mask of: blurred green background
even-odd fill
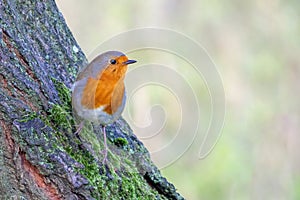
[[[100,43],[114,35],[130,29],[141,27],[158,27],[170,29],[184,33],[204,46],[216,64],[223,79],[226,96],[227,110],[225,122],[221,137],[214,149],[206,158],[200,160],[193,156],[198,151],[198,147],[193,147],[179,160],[161,171],[175,185],[180,193],[188,199],[237,199],[241,200],[252,199],[300,199],[300,121],[299,117],[300,104],[298,96],[300,91],[300,2],[295,0],[288,1],[268,0],[241,1],[237,0],[221,1],[212,0],[196,1],[163,0],[141,1],[107,1],[61,0],[56,1],[69,26],[82,49],[88,55]],[[150,149],[151,144],[145,143]]]

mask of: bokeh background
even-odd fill
[[[114,35],[131,29],[143,27],[157,27],[171,29],[185,34],[197,41],[207,50],[214,61],[222,77],[226,96],[226,118],[221,137],[212,152],[201,160],[197,156],[199,149],[197,141],[179,160],[162,169],[162,173],[177,187],[179,192],[188,199],[237,199],[241,200],[252,199],[300,199],[300,103],[299,99],[300,89],[300,2],[295,0],[286,1],[274,0],[258,0],[248,1],[230,0],[226,1],[206,0],[201,1],[189,0],[184,1],[174,0],[130,1],[70,0],[56,0],[58,5],[76,39],[86,55],[90,54],[100,43]],[[159,144],[159,136],[155,142],[143,141],[149,149]],[[159,97],[164,98],[164,92],[156,91]],[[143,110],[144,103],[140,103],[139,110]],[[148,94],[143,94],[146,102]]]

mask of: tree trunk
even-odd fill
[[[87,61],[79,46],[74,39],[54,1],[16,0],[0,0],[0,138],[0,199],[143,199],[183,199],[176,191],[173,185],[168,183],[151,161],[148,152],[140,141],[136,137],[124,119],[120,119],[106,128],[109,152],[107,165],[102,164],[103,135],[100,128],[89,124],[84,129],[79,135],[72,134],[76,131],[75,121],[72,115],[70,89],[79,68],[86,65]]]

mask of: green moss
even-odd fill
[[[88,178],[89,182],[95,189],[93,193],[94,198],[100,199],[148,199],[150,200],[157,199],[158,193],[152,190],[136,171],[135,171],[130,174],[120,176],[114,171],[107,171],[109,169],[99,169],[102,170],[106,170],[106,174],[107,175],[100,175],[98,165],[92,164],[87,167],[80,172]],[[133,169],[123,169],[122,174]],[[108,177],[107,174],[111,174]]]
[[[48,113],[46,121],[50,122],[55,126],[53,127],[58,127],[64,130],[67,130],[67,132],[72,132],[72,128],[75,124],[75,122],[72,115],[71,100],[71,93],[70,89],[66,87],[63,83],[56,80],[56,79],[52,78],[51,80],[52,80],[58,93],[61,103],[62,104],[52,104],[52,107],[47,111]]]
[[[49,110],[48,120],[62,128],[72,130],[72,124],[74,124],[72,118],[72,117],[68,111],[67,111],[62,107],[60,105],[54,104],[50,110]]]
[[[158,193],[151,191],[151,187],[150,189],[147,184],[141,177],[141,175],[136,172],[134,172],[126,176],[122,176],[121,183],[120,199],[145,199],[150,200],[157,199]],[[148,188],[148,190],[146,189],[144,188]]]
[[[159,194],[154,190],[151,189],[147,182],[143,179],[130,159],[128,159],[128,156],[122,155],[115,156],[108,148],[109,154],[108,161],[107,165],[103,165],[98,162],[101,162],[103,158],[101,156],[93,155],[88,151],[74,151],[71,149],[67,148],[67,151],[72,158],[78,162],[82,164],[82,167],[77,167],[76,170],[85,177],[86,177],[90,184],[94,189],[92,196],[97,199],[158,199]],[[99,144],[99,140],[95,140],[94,142]],[[102,155],[101,151],[95,153]],[[118,154],[126,153],[122,151]],[[116,161],[117,158],[122,160]],[[85,132],[88,134],[88,131]]]
[[[63,107],[67,110],[70,110],[71,112],[71,92],[69,88],[63,83],[59,81],[54,78],[51,79],[55,86],[59,96],[61,102]]]
[[[35,112],[29,112],[31,113],[27,113],[22,116],[22,117],[23,118],[18,121],[22,123],[23,122],[27,122],[34,119],[38,117],[38,114]]]
[[[122,147],[127,145],[128,143],[128,141],[124,138],[119,137],[117,138],[112,142],[117,146]]]

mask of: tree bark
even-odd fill
[[[70,89],[75,78],[77,71],[87,63],[85,56],[76,42],[66,24],[54,1],[14,0],[0,0],[0,138],[0,193],[1,199],[140,199],[184,199],[176,191],[175,187],[162,177],[159,171],[150,160],[149,154],[143,145],[136,137],[124,119],[120,119],[106,128],[109,148],[108,163],[103,166],[102,162],[103,136],[99,127],[88,124],[78,136],[73,134],[76,130],[75,121],[72,115]]]

